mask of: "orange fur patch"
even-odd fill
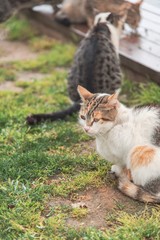
[[[94,118],[101,119],[102,117],[102,113],[99,111],[95,111],[94,114]]]
[[[126,168],[122,168],[124,169],[122,170],[124,175],[127,176],[128,180],[130,180],[131,182],[132,178],[130,169],[128,169],[125,167]]]
[[[126,183],[122,186],[121,185],[121,189],[125,194],[127,192],[130,187],[130,184],[128,182]]]
[[[155,154],[155,150],[153,148],[146,146],[139,146],[137,147],[136,147],[131,155],[131,167],[134,168],[142,166],[146,166],[147,165],[152,161]]]
[[[127,181],[126,182],[120,185],[119,188],[124,194],[134,199],[135,199],[136,195],[137,195],[138,187],[132,183]]]

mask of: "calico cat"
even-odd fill
[[[73,23],[83,23],[87,22],[89,27],[91,27],[93,26],[94,16],[95,18],[94,4],[93,0],[64,0],[62,4],[62,5],[61,9],[57,12],[55,16],[55,20],[56,20],[64,25],[69,26]],[[100,11],[103,12],[104,12],[104,10]],[[108,12],[107,10],[106,12]]]
[[[58,4],[62,2],[61,0],[0,0],[0,23],[5,21],[14,14],[14,13],[19,11],[23,9],[30,8],[31,8],[37,5],[44,4],[49,4],[53,5]]]
[[[80,107],[80,98],[77,89],[78,84],[80,84],[87,88],[91,91],[96,92],[106,91],[112,94],[116,89],[120,88],[121,82],[121,73],[119,60],[118,53],[119,42],[119,38],[123,25],[126,16],[119,16],[114,14],[106,13],[101,13],[96,16],[95,21],[95,26],[91,29],[87,35],[82,41],[75,55],[73,63],[70,71],[68,77],[68,91],[70,98],[74,103],[71,107],[63,111],[58,112],[49,114],[34,114],[28,117],[27,118],[27,123],[32,124],[37,123],[45,120],[49,120],[53,121],[58,119],[62,119],[71,114],[78,111]]]
[[[127,1],[121,0],[64,0],[62,6],[61,10],[57,13],[56,17],[57,21],[61,22],[67,25],[71,24],[72,23],[80,23],[87,22],[89,26],[93,26],[94,17],[97,12],[110,12],[122,15],[128,10],[126,21],[130,26],[131,28],[135,30],[138,26],[141,19],[140,12],[140,7],[142,3],[143,0],[140,0],[136,3],[132,3]]]
[[[81,86],[78,86],[78,91],[82,100],[81,108],[79,113],[80,123],[87,134],[95,138],[97,151],[103,158],[113,163],[112,170],[119,179],[119,188],[123,193],[132,198],[144,202],[151,202],[160,203],[160,106],[151,105],[149,106],[140,106],[132,108],[128,108],[119,102],[118,97],[118,92],[111,95],[103,93],[99,93],[93,94]]]

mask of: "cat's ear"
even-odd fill
[[[140,7],[141,3],[142,5],[143,0],[140,0],[132,4],[135,6]]]
[[[114,23],[115,14],[111,13],[107,16],[106,20],[112,24]]]
[[[92,97],[93,95],[93,94],[83,87],[79,85],[78,84],[77,90],[82,100],[83,101],[84,101]]]
[[[115,108],[118,104],[119,103],[118,98],[120,91],[121,90],[117,90],[116,92],[108,97],[108,104],[112,106],[115,106]]]

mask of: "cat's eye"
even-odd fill
[[[86,119],[84,115],[80,115],[81,119],[85,120]]]

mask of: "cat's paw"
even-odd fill
[[[116,177],[119,177],[121,173],[122,169],[120,166],[116,165],[112,165],[111,169],[111,173],[114,174],[115,174]]]

